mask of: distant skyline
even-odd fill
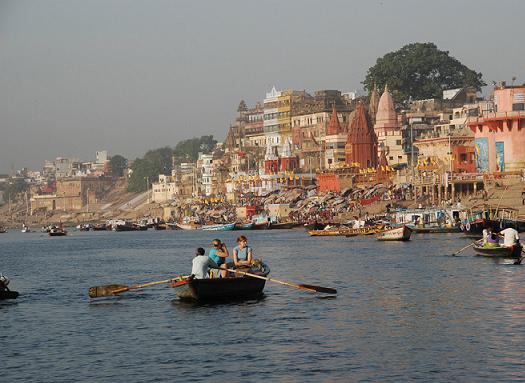
[[[521,29],[525,3],[519,0],[438,2],[407,0],[356,1],[334,0],[258,1],[86,0],[0,0],[0,173],[10,173],[11,167],[41,169],[43,162],[60,156],[94,160],[96,150],[107,150],[111,155],[120,154],[130,159],[142,156],[147,150],[174,145],[181,140],[212,133],[218,141],[224,140],[241,98],[250,106],[261,100],[271,88],[304,90],[334,89],[364,93],[362,83],[369,67],[385,54],[412,42],[432,42],[470,68],[482,73],[486,84],[498,81],[525,83],[525,56]]]

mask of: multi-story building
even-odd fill
[[[255,107],[247,110],[245,116],[244,138],[243,147],[255,147],[266,148],[266,137],[264,131],[264,111],[263,106],[258,102]]]
[[[292,123],[291,118],[293,109],[297,108],[303,103],[311,99],[311,96],[304,91],[296,91],[292,90],[278,91],[273,87],[264,100],[264,116],[263,127],[266,143],[276,148],[279,155],[283,144],[288,140],[292,140]]]
[[[337,111],[339,121],[345,127],[350,119],[351,111],[349,105],[342,96],[341,92],[336,90],[321,90],[315,92],[314,97],[306,98],[302,103],[295,105],[292,111],[292,141],[295,151],[299,158],[299,167],[305,171],[312,173],[317,169],[321,169],[325,167],[325,139],[327,127],[332,115],[332,109],[334,105]]]
[[[494,88],[494,111],[481,112],[479,116],[469,117],[466,123],[475,136],[476,155],[476,165],[478,172],[493,172],[516,171],[525,169],[525,86],[507,86],[504,82]]]

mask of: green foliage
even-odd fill
[[[470,69],[449,55],[449,51],[439,51],[434,43],[414,43],[406,45],[397,51],[388,53],[382,58],[378,58],[375,65],[369,69],[363,83],[368,91],[372,90],[375,83],[381,90],[387,84],[396,102],[405,103],[411,99],[442,98],[442,90],[471,86],[479,90],[485,85],[481,74]]]
[[[115,155],[110,158],[109,164],[110,172],[113,176],[122,177],[124,170],[127,168],[128,164],[128,160],[124,157],[120,155]]]
[[[191,139],[184,140],[180,142],[175,146],[174,153],[176,163],[187,162],[195,162],[198,158],[198,153],[201,152],[206,154],[211,152],[214,148],[217,142],[213,137],[213,135],[206,135],[199,138],[195,137]]]
[[[166,147],[148,151],[142,159],[136,159],[132,166],[132,174],[128,183],[128,191],[133,192],[141,192],[146,191],[149,184],[158,180],[158,174],[170,175],[172,168],[172,160],[173,150],[169,147]]]
[[[11,198],[11,201],[15,201],[20,195],[25,192],[29,189],[29,185],[25,181],[24,179],[20,178],[10,178],[7,183],[4,189],[4,200],[6,201]]]
[[[213,135],[209,135],[198,138],[194,138],[181,141],[174,148],[166,147],[148,151],[142,159],[136,159],[131,167],[132,173],[128,183],[128,191],[133,192],[141,192],[146,191],[148,180],[150,184],[157,181],[159,174],[170,175],[172,170],[173,158],[177,164],[184,162],[195,162],[198,158],[198,152],[209,153],[214,149],[217,141],[213,139]]]

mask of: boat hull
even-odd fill
[[[406,241],[410,240],[410,238],[412,231],[409,227],[405,226],[395,228],[386,230],[378,234],[376,238],[380,241]]]
[[[311,236],[346,236],[348,237],[360,235],[371,235],[380,233],[384,229],[384,225],[379,225],[375,226],[370,226],[359,228],[344,228],[324,230],[311,230],[307,232]]]
[[[15,299],[17,298],[19,294],[17,291],[5,290],[0,290],[0,300]]]
[[[201,228],[201,225],[195,224],[189,224],[177,223],[176,225],[179,229],[186,230],[197,230]]]
[[[64,230],[58,230],[54,231],[52,230],[48,233],[50,237],[51,236],[63,236],[67,235],[67,232]]]
[[[172,283],[172,286],[179,299],[189,301],[226,301],[261,298],[266,281],[260,279],[245,277],[239,277],[237,278],[221,278],[199,279],[190,279]]]
[[[477,254],[477,255],[494,258],[511,258],[515,259],[520,258],[521,254],[522,246],[504,247],[490,247],[486,248],[482,246],[474,245],[473,249]]]
[[[252,230],[254,225],[253,223],[245,223],[247,224],[237,223],[239,224],[235,224],[235,230]]]
[[[209,225],[206,225],[202,226],[202,230],[211,231],[227,231],[234,230],[235,228],[235,224],[233,223],[231,224]]]

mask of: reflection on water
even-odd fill
[[[167,284],[127,292],[117,297],[88,299],[87,288],[94,285],[143,283],[186,274],[191,270],[191,258],[196,247],[206,246],[217,233],[173,231],[152,231],[133,233],[75,232],[73,236],[53,238],[35,234],[7,233],[0,237],[1,271],[12,279],[11,287],[22,294],[16,302],[0,303],[0,343],[4,352],[2,376],[6,381],[61,381],[110,382],[186,380],[199,381],[371,381],[375,382],[424,381],[498,382],[524,380],[521,365],[525,349],[525,287],[523,283],[523,268],[508,261],[498,262],[473,255],[470,249],[455,258],[449,255],[469,243],[459,235],[415,235],[409,243],[378,242],[372,237],[334,238],[311,238],[301,231],[246,232],[257,256],[270,265],[273,277],[281,280],[337,288],[338,297],[315,295],[268,281],[263,299],[219,304],[195,304],[178,301]],[[232,246],[238,232],[218,235]]]

